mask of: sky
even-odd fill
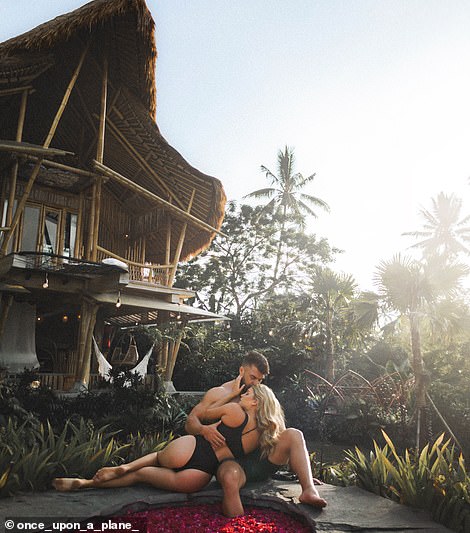
[[[308,231],[328,239],[331,245],[342,250],[332,268],[355,276],[361,290],[374,289],[373,278],[378,264],[399,252],[408,253],[413,240],[401,233],[421,228],[420,208],[431,208],[431,199],[441,192],[457,194],[465,202],[462,216],[470,213],[470,31],[470,1],[462,0],[270,0],[146,0],[156,24],[157,51],[157,122],[164,137],[196,168],[220,179],[230,200],[244,201],[245,194],[270,185],[260,169],[261,164],[276,172],[277,151],[287,145],[295,150],[296,170],[305,175],[317,174],[305,191],[326,201],[332,209],[329,214],[318,210],[318,218],[308,220]],[[0,42],[87,3],[82,0],[0,0]]]

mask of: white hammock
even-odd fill
[[[112,380],[110,373],[112,366],[106,359],[100,351],[98,346],[94,337],[93,336],[93,341],[95,354],[98,364],[98,372],[100,376],[106,380]]]
[[[112,366],[106,359],[99,349],[99,348],[94,337],[93,336],[93,341],[95,354],[98,364],[98,372],[101,377],[107,380],[112,382],[112,376],[111,378],[110,373]],[[147,373],[148,363],[154,348],[154,343],[145,356],[130,372],[139,376],[144,379]]]

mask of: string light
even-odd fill
[[[121,292],[119,289],[118,294],[117,300],[115,305],[117,307],[115,308],[120,308],[122,304],[121,297]]]
[[[46,271],[45,275],[44,282],[42,285],[43,288],[45,289],[49,287],[48,277],[48,273]]]

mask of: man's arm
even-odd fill
[[[194,435],[201,435],[215,448],[225,445],[225,438],[218,432],[217,427],[220,423],[220,420],[214,424],[210,424],[206,425],[202,423],[206,418],[206,410],[225,397],[227,393],[223,387],[216,387],[211,389],[206,393],[201,401],[192,409],[187,418],[185,429],[187,433]]]

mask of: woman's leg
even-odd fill
[[[147,466],[158,466],[158,452],[153,452],[135,460],[129,463],[128,463],[113,467],[104,467],[98,470],[94,475],[93,480],[98,483],[102,483],[122,476],[126,474]]]
[[[93,479],[88,480],[75,478],[56,478],[53,482],[54,487],[60,491],[69,491],[87,488],[114,488],[131,486],[138,483],[145,483],[151,485],[156,488],[177,492],[183,492],[188,493],[200,490],[210,481],[211,475],[199,470],[191,469],[175,472],[169,468],[148,466],[109,481],[96,483]]]
[[[123,476],[127,474],[148,466],[163,466],[169,468],[180,468],[186,464],[194,451],[196,441],[195,437],[191,435],[187,435],[171,441],[162,451],[148,454],[129,463],[114,467],[104,467],[97,471],[93,478],[96,483],[103,483]]]

